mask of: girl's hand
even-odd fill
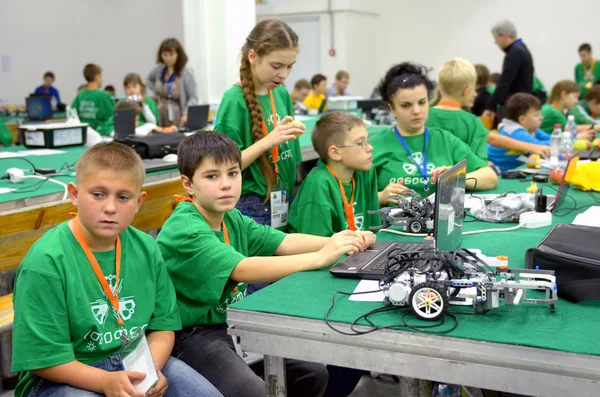
[[[296,138],[301,135],[305,132],[306,128],[303,123],[295,122],[291,116],[285,116],[278,124],[264,139],[267,143],[269,148],[277,147],[284,143],[288,141]]]

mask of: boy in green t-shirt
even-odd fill
[[[369,215],[367,211],[379,209],[376,174],[372,168],[373,154],[363,120],[351,114],[342,112],[333,112],[325,115],[317,122],[311,136],[314,147],[320,158],[316,167],[312,169],[303,182],[291,207],[289,218],[290,231],[328,237],[343,230],[369,230],[370,226],[380,226],[380,217],[376,215]],[[352,217],[349,223],[348,214]]]
[[[177,299],[184,329],[177,333],[174,354],[199,372],[227,396],[265,396],[265,382],[254,374],[235,350],[232,339],[227,333],[227,306],[244,298],[248,283],[262,283],[276,281],[295,272],[322,268],[333,264],[345,253],[362,251],[376,240],[372,232],[345,231],[328,238],[297,234],[286,234],[269,226],[259,224],[234,208],[242,192],[241,166],[243,161],[237,144],[224,134],[210,131],[197,133],[186,138],[178,148],[178,165],[183,186],[190,196],[181,202],[163,226],[157,240],[177,294]],[[288,396],[321,396],[326,386],[328,375],[323,365],[286,359]]]
[[[439,84],[438,88],[442,98],[437,105],[430,110],[426,125],[431,128],[437,128],[448,131],[467,144],[478,157],[484,160],[488,159],[487,144],[487,136],[489,132],[478,117],[462,109],[462,107],[472,108],[476,95],[475,87],[477,79],[477,74],[473,65],[462,58],[454,58],[443,65],[439,72]]]
[[[123,84],[126,95],[126,100],[137,104],[139,108],[139,126],[142,126],[147,123],[159,126],[161,125],[160,120],[160,114],[157,103],[153,98],[146,96],[146,87],[143,83],[141,77],[136,73],[128,73],[124,79]],[[124,101],[123,99],[118,102]]]
[[[87,64],[84,68],[83,74],[88,83],[87,89],[78,93],[71,106],[76,110],[81,121],[87,123],[101,135],[108,136],[114,129],[114,122],[113,118],[114,106],[114,102],[109,93],[101,89],[103,81],[102,70],[100,67],[94,64]]]
[[[592,125],[595,130],[598,131],[600,120],[600,86],[594,86],[586,93],[584,98],[574,107],[570,109],[569,114],[574,116],[575,122],[579,125],[583,125],[587,124]]]
[[[13,141],[13,136],[9,129],[6,125],[2,116],[0,116],[0,145],[6,146],[7,147],[11,145]]]
[[[543,120],[540,129],[550,134],[552,133],[555,124],[560,124],[563,131],[567,123],[567,118],[565,113],[577,105],[580,88],[574,81],[567,80],[563,80],[558,82],[553,86],[549,100],[550,101],[542,106],[541,113]],[[600,125],[592,128],[591,123],[587,123],[582,125],[577,125],[577,139],[586,139],[591,140],[595,138],[597,129]]]
[[[211,396],[220,394],[211,384],[182,362],[170,356],[174,341],[174,331],[182,328],[175,293],[159,250],[152,237],[130,226],[132,220],[147,195],[142,190],[145,172],[140,158],[132,149],[118,143],[108,142],[96,145],[86,151],[77,163],[76,182],[68,185],[71,200],[78,210],[78,217],[53,228],[34,244],[18,269],[14,288],[13,371],[22,371],[15,392],[15,396],[83,396],[116,395],[143,396],[133,386],[147,375],[125,370],[119,353],[124,338],[131,339],[144,332],[160,379],[149,392],[148,396]]]
[[[582,62],[576,65],[575,70],[575,80],[579,87],[581,92],[580,97],[583,98],[589,89],[591,89],[594,83],[600,79],[600,65],[597,60],[594,59],[592,55],[592,49],[589,43],[585,43],[579,46],[578,51]]]

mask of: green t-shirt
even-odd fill
[[[5,124],[2,116],[0,116],[0,144],[6,146],[10,146],[12,143],[13,139],[13,135]]]
[[[254,144],[251,132],[251,121],[250,114],[245,102],[241,85],[235,85],[225,92],[218,110],[214,130],[226,134],[237,143],[242,151]],[[294,191],[296,180],[296,164],[301,161],[301,153],[298,139],[287,142],[279,146],[279,155],[278,166],[280,178],[280,187],[291,192]],[[266,181],[259,168],[258,162],[254,161],[248,168],[243,171],[242,195],[254,193],[260,196],[265,196],[267,191]],[[285,116],[294,116],[293,105],[290,95],[285,87],[281,86],[273,90],[278,120],[282,120]],[[274,127],[269,95],[257,95],[269,133]],[[272,164],[272,155],[269,149],[267,154]]]
[[[573,115],[575,119],[575,123],[578,125],[595,124],[600,124],[600,118],[594,118],[589,107],[585,100],[581,100],[574,108],[569,111],[569,115]],[[595,116],[599,115],[594,115]]]
[[[327,237],[348,228],[348,224],[338,181],[332,176],[323,162],[319,160],[317,166],[313,168],[304,180],[292,205],[288,219],[291,232],[303,233]],[[369,215],[367,211],[379,209],[377,183],[375,172],[372,168],[368,171],[354,171],[355,187],[353,207],[354,211],[354,218],[357,230],[369,230],[369,226],[379,226],[381,222],[379,214]],[[349,202],[352,196],[352,183],[343,183],[346,196]]]
[[[88,260],[66,221],[46,233],[32,247],[18,269],[13,296],[15,313],[13,331],[13,352],[12,371],[22,371],[16,391],[14,396],[25,396],[39,378],[29,371],[58,365],[76,360],[88,365],[97,362],[117,353],[122,345],[120,337],[123,331],[129,338],[147,330],[180,330],[181,326],[175,293],[159,250],[151,236],[129,226],[121,235],[122,256],[119,285],[115,285],[115,250],[94,253],[112,290],[118,288],[121,316],[124,321],[124,330],[119,329],[112,305],[105,295]]]
[[[540,129],[547,133],[551,134],[554,129],[554,124],[560,124],[563,131],[567,122],[567,117],[560,111],[551,104],[547,103],[542,106],[541,111],[541,115],[543,119]]]
[[[228,230],[231,246],[225,244],[224,233],[212,230],[209,225],[193,204],[188,202],[181,202],[164,224],[158,236],[157,241],[174,285],[183,326],[185,328],[198,325],[225,324],[227,306],[243,298],[247,288],[246,284],[236,282],[229,277],[241,260],[250,256],[272,256],[283,240],[286,234],[268,226],[259,225],[252,219],[242,215],[237,209],[227,212],[224,217],[224,222]]]
[[[430,128],[442,129],[450,132],[469,146],[471,150],[479,157],[484,160],[488,160],[487,139],[489,132],[483,125],[479,118],[473,114],[462,110],[448,110],[435,108],[431,108],[429,114],[426,125]]]
[[[588,82],[592,82],[592,84],[600,78],[600,60],[595,60],[593,72],[592,74],[587,76],[584,72],[583,63],[578,63],[575,68],[575,80],[579,86],[581,90],[580,94],[580,98],[583,98],[586,94],[588,90],[585,86]],[[586,71],[590,68],[586,67]]]
[[[378,184],[378,190],[382,191],[389,183],[401,183],[423,196],[425,180],[401,144],[393,129],[389,129],[381,132],[371,139],[374,157],[373,166],[377,172]],[[443,166],[453,166],[465,158],[467,161],[467,172],[472,172],[489,164],[475,155],[466,144],[450,133],[439,129],[429,128],[429,141],[427,149],[427,158],[428,162],[427,171],[429,179],[434,169]],[[403,137],[415,159],[421,164],[423,160],[424,134],[413,136]],[[435,184],[429,183],[430,193],[435,192]]]
[[[109,136],[114,130],[114,102],[111,96],[103,90],[97,89],[86,89],[79,93],[72,103],[72,108],[76,109],[79,117],[81,121],[87,123],[95,130],[103,136]]]

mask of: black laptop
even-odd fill
[[[135,135],[136,109],[119,109],[114,111],[114,140],[118,142],[122,142],[129,136]]]
[[[444,251],[452,251],[460,248],[462,240],[462,228],[464,216],[464,206],[466,171],[466,159],[462,161],[445,172],[438,179],[435,197],[434,234],[437,249]],[[340,263],[330,269],[330,273],[339,277],[366,279],[382,279],[388,259],[388,253],[392,250],[399,249],[403,251],[420,251],[424,243],[378,241],[366,251],[349,256]]]
[[[194,105],[188,107],[188,119],[186,125],[185,130],[190,132],[200,130],[206,127],[208,123],[209,105]]]

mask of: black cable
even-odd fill
[[[40,189],[41,186],[49,180],[55,177],[65,176],[68,177],[72,177],[71,175],[65,174],[51,174],[49,175],[45,175],[44,179],[39,180],[35,183],[31,185],[12,190],[11,191],[10,193],[31,193],[35,192]]]
[[[0,159],[0,160],[4,159],[5,160],[21,160],[26,162],[32,166],[32,171],[37,174],[37,170],[35,166],[31,161],[24,157],[7,157],[9,158],[4,158]]]

